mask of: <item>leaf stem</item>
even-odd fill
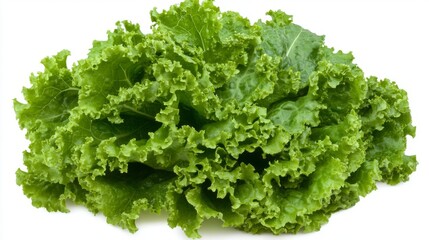
[[[286,54],[286,57],[288,57],[288,55],[289,55],[297,40],[300,36],[302,32],[302,29],[297,35],[291,44]]]
[[[124,104],[123,107],[129,110],[146,118],[153,120],[155,120],[155,117],[151,115],[138,110],[133,107],[126,104]]]

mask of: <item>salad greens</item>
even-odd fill
[[[220,219],[225,227],[232,227],[255,233],[268,231],[275,234],[318,230],[334,212],[351,207],[363,196],[375,189],[378,181],[393,185],[406,180],[416,168],[416,157],[405,155],[406,136],[415,134],[406,93],[393,82],[365,76],[361,69],[355,64],[351,53],[344,53],[325,46],[323,38],[293,23],[292,17],[280,11],[270,11],[271,20],[253,23],[235,12],[222,12],[210,1],[187,0],[164,11],[151,10],[152,33],[141,33],[139,25],[127,21],[119,22],[116,29],[108,33],[107,40],[94,42],[88,56],[69,68],[65,62],[70,53],[66,50],[42,60],[45,70],[30,76],[31,87],[22,89],[26,102],[15,101],[14,106],[21,128],[26,129],[26,136],[30,141],[29,150],[23,153],[25,167],[16,171],[17,182],[36,207],[43,207],[50,211],[68,212],[66,202],[70,201],[88,208],[91,212],[104,214],[108,222],[133,232],[137,230],[135,221],[147,212],[167,212],[170,227],[180,226],[189,237],[199,237],[198,230],[204,220],[211,218]]]

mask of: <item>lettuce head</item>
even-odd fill
[[[180,226],[189,237],[199,237],[198,230],[204,220],[212,218],[220,219],[225,227],[237,228],[251,233],[270,232],[276,234],[318,230],[334,212],[351,207],[374,189],[379,181],[393,185],[406,180],[416,168],[416,157],[404,155],[407,136],[415,134],[406,93],[392,81],[365,76],[362,70],[354,63],[352,54],[334,50],[324,44],[324,38],[293,23],[292,17],[280,11],[269,11],[270,20],[252,23],[235,12],[222,12],[210,1],[186,0],[160,13],[155,8],[150,14],[153,24],[150,33],[142,33],[138,24],[119,22],[115,30],[108,32],[107,40],[94,42],[87,57],[68,67],[66,63],[69,52],[65,50],[42,60],[45,71],[30,75],[31,87],[22,89],[26,102],[15,101],[14,106],[19,124],[30,142],[29,149],[23,153],[24,167],[16,172],[17,182],[36,207],[43,207],[50,211],[68,212],[66,202],[86,206],[91,212],[104,214],[108,222],[133,232],[137,230],[135,221],[149,212],[167,212],[170,227]]]

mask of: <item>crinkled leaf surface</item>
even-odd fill
[[[63,51],[42,61],[45,71],[30,76],[31,86],[23,91],[26,102],[15,101],[15,109],[20,126],[27,130],[30,147],[23,155],[25,167],[16,171],[17,182],[36,207],[43,207],[50,211],[67,211],[66,200],[85,206],[94,213],[101,212],[111,224],[118,225],[133,232],[138,230],[134,222],[146,212],[167,212],[170,227],[180,226],[189,237],[199,237],[198,230],[204,220],[211,218],[220,219],[225,227],[233,227],[255,233],[268,231],[278,233],[319,230],[333,212],[353,206],[359,199],[374,190],[378,181],[394,184],[407,180],[417,165],[415,156],[404,155],[407,135],[415,136],[415,129],[412,123],[406,92],[390,81],[365,76],[360,68],[354,64],[352,55],[326,47],[323,38],[293,23],[292,17],[280,11],[270,11],[271,21],[252,23],[235,12],[222,12],[209,1],[187,0],[162,12],[155,9],[150,13],[154,23],[151,33],[143,34],[137,24],[120,21],[105,41],[95,41],[87,57],[68,69],[66,62],[69,51]]]

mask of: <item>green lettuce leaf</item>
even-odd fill
[[[68,212],[67,205],[70,201],[86,207],[92,212],[105,214],[107,222],[137,232],[136,220],[149,212],[167,212],[169,226],[180,226],[189,237],[200,237],[198,230],[205,220],[213,218],[221,220],[224,227],[232,227],[253,233],[270,232],[275,234],[317,231],[336,211],[351,207],[377,187],[376,183],[381,181],[392,185],[407,181],[417,165],[416,157],[404,155],[408,137],[415,134],[406,92],[391,81],[366,76],[353,61],[353,55],[324,46],[324,38],[293,23],[291,16],[279,11],[270,11],[271,20],[254,23],[234,12],[222,12],[210,1],[187,0],[159,13],[155,8],[151,13],[153,24],[151,33],[142,33],[138,24],[126,21],[117,23],[116,29],[108,32],[106,41],[95,41],[86,58],[69,67],[66,63],[69,52],[65,50],[41,61],[46,70],[30,76],[31,87],[22,89],[25,102],[14,101],[19,126],[24,129],[30,142],[29,149],[23,153],[24,166],[16,172],[17,183],[36,207],[43,207],[50,211]]]

